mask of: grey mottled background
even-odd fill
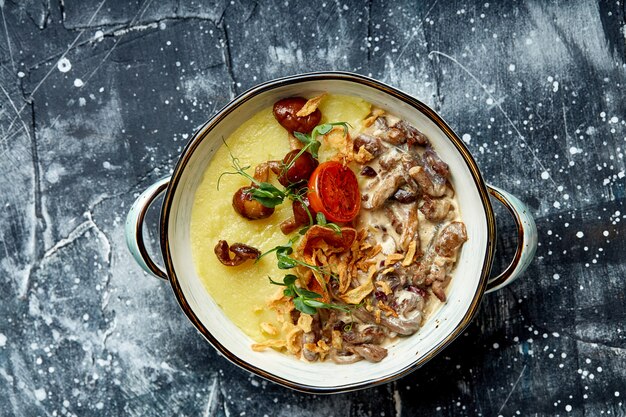
[[[625,7],[622,1],[486,1],[360,2],[231,1],[0,0],[0,285],[0,416],[172,416],[403,416],[626,415],[625,185],[626,111]],[[520,196],[537,216],[541,243],[536,261],[522,279],[507,289],[486,297],[476,320],[462,337],[424,368],[390,385],[326,398],[298,394],[246,374],[217,355],[181,313],[167,284],[144,275],[129,257],[123,239],[123,221],[131,201],[148,185],[170,172],[182,148],[195,129],[237,94],[260,82],[283,75],[323,69],[343,69],[370,75],[404,90],[433,106],[465,140],[488,180]],[[502,217],[498,268],[512,255],[511,222]]]

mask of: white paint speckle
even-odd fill
[[[582,231],[578,231],[576,234],[576,237],[579,238],[580,238],[584,237],[584,233]]]
[[[558,81],[554,81],[552,84],[552,91],[554,92],[558,92],[559,88],[559,84]]]
[[[94,35],[94,39],[98,41],[100,41],[102,40],[104,36],[104,32],[101,30],[97,30]]]
[[[17,74],[18,77],[20,78],[24,78],[26,74],[24,72],[20,71]]]
[[[619,397],[620,395],[619,391],[615,391],[614,395],[615,397]]]
[[[553,275],[553,279],[555,280],[559,280],[560,279],[560,275],[556,273]]]
[[[84,84],[84,82],[79,78],[78,78],[74,80],[74,86],[79,88],[83,86]]]
[[[72,66],[70,61],[65,56],[58,61],[57,66],[58,70],[63,73],[66,73],[71,70]]]
[[[572,406],[568,404],[568,405],[565,406],[565,410],[568,412],[571,412],[572,410]]]
[[[41,389],[36,389],[34,392],[35,397],[37,400],[38,401],[43,401],[48,397],[44,388],[39,388]]]
[[[46,171],[44,175],[46,180],[51,184],[54,184],[58,182],[61,176],[63,176],[66,172],[65,168],[61,165],[55,162],[53,162]]]
[[[610,119],[610,123],[618,123],[619,120],[618,117],[614,116]]]
[[[583,152],[582,149],[572,146],[569,150],[570,154],[574,155]]]
[[[499,347],[499,345],[497,342],[493,344],[493,348],[496,349],[500,348]]]
[[[541,178],[545,180],[549,179],[550,177],[549,173],[547,171],[543,171],[541,174]]]
[[[84,97],[80,97],[78,101],[79,102],[79,106],[82,107],[86,105],[86,99]]]
[[[514,72],[516,68],[517,67],[513,64],[511,64],[508,66],[508,70],[512,72]]]
[[[469,144],[471,140],[471,135],[467,133],[466,133],[462,135],[462,139],[465,143]]]
[[[0,347],[4,347],[6,344],[7,338],[4,334],[0,333]]]
[[[102,402],[98,402],[97,404],[96,402],[95,408],[99,410],[102,410],[104,408],[104,404]]]
[[[491,97],[487,99],[486,102],[487,105],[493,105],[494,103],[493,99]]]

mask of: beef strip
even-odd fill
[[[395,148],[391,148],[379,157],[379,166],[378,175],[365,183],[363,194],[365,197],[362,206],[366,209],[375,209],[383,205],[387,199],[391,197],[397,191],[399,187],[411,180],[408,174],[409,168],[415,166],[417,162],[414,157]]]
[[[385,332],[380,326],[374,325],[353,325],[350,331],[343,333],[342,337],[345,342],[355,345],[364,343],[377,344],[382,343],[386,336]]]
[[[456,257],[456,251],[467,239],[466,226],[461,222],[456,221],[449,224],[441,231],[435,244],[435,251],[438,255],[450,258],[451,257]]]
[[[334,348],[329,351],[329,358],[334,362],[338,364],[351,364],[362,360],[362,356],[355,351],[351,352],[345,351],[339,351]]]
[[[347,350],[358,354],[365,359],[371,362],[379,362],[385,358],[388,353],[387,349],[381,347],[373,344],[363,344],[355,346],[350,346]]]
[[[418,212],[417,203],[410,204],[390,203],[387,207],[388,212],[393,224],[397,224],[401,227],[395,229],[400,235],[400,241],[398,246],[405,252],[407,251],[410,243],[414,240],[418,245],[418,250],[420,241],[419,232],[419,222],[417,212]]]
[[[420,210],[424,215],[426,219],[432,222],[439,222],[446,218],[452,206],[449,198],[431,198],[427,194],[424,197],[424,204],[420,208]]]
[[[353,150],[358,153],[359,150],[362,146],[368,152],[376,158],[384,152],[385,148],[380,139],[366,134],[360,134],[354,139],[353,144]]]

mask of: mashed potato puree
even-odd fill
[[[239,175],[224,175],[217,190],[218,179],[222,173],[234,171],[227,146],[222,146],[215,154],[196,193],[192,211],[191,228],[192,250],[197,271],[207,291],[228,316],[240,329],[257,342],[262,342],[265,338],[260,329],[260,322],[276,323],[276,314],[267,307],[267,301],[281,289],[269,283],[268,276],[280,281],[288,271],[280,271],[276,265],[276,258],[273,254],[263,258],[257,263],[247,262],[240,266],[228,267],[220,263],[213,250],[219,240],[226,240],[229,244],[240,242],[257,248],[263,252],[286,243],[289,238],[280,231],[279,224],[292,215],[291,202],[287,201],[276,209],[275,213],[266,219],[252,221],[242,218],[232,207],[232,195],[241,187],[249,185],[249,181]],[[290,149],[287,131],[277,123],[272,113],[272,108],[268,107],[244,122],[226,141],[233,155],[239,159],[242,166],[250,166],[248,173],[253,176],[255,166],[268,160],[281,160]],[[344,96],[328,95],[322,101],[319,107],[323,115],[321,123],[334,122],[348,122],[356,131],[360,130],[362,120],[370,113],[371,105],[362,99]],[[325,153],[323,144],[320,153],[322,160]]]

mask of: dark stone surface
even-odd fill
[[[626,415],[625,197],[626,100],[626,33],[623,1],[515,2],[336,2],[158,1],[0,0],[0,204],[0,284],[0,416],[72,415],[369,416]],[[456,342],[420,370],[396,382],[365,391],[326,397],[295,393],[247,374],[216,354],[184,317],[166,284],[145,276],[130,258],[123,240],[123,219],[133,199],[152,182],[169,173],[189,135],[235,95],[260,82],[283,75],[323,69],[342,69],[369,75],[403,89],[433,106],[466,141],[488,181],[517,194],[536,214],[541,240],[536,260],[520,280],[497,294],[486,296],[476,320]],[[510,221],[503,220],[499,239],[501,268],[513,252]]]

